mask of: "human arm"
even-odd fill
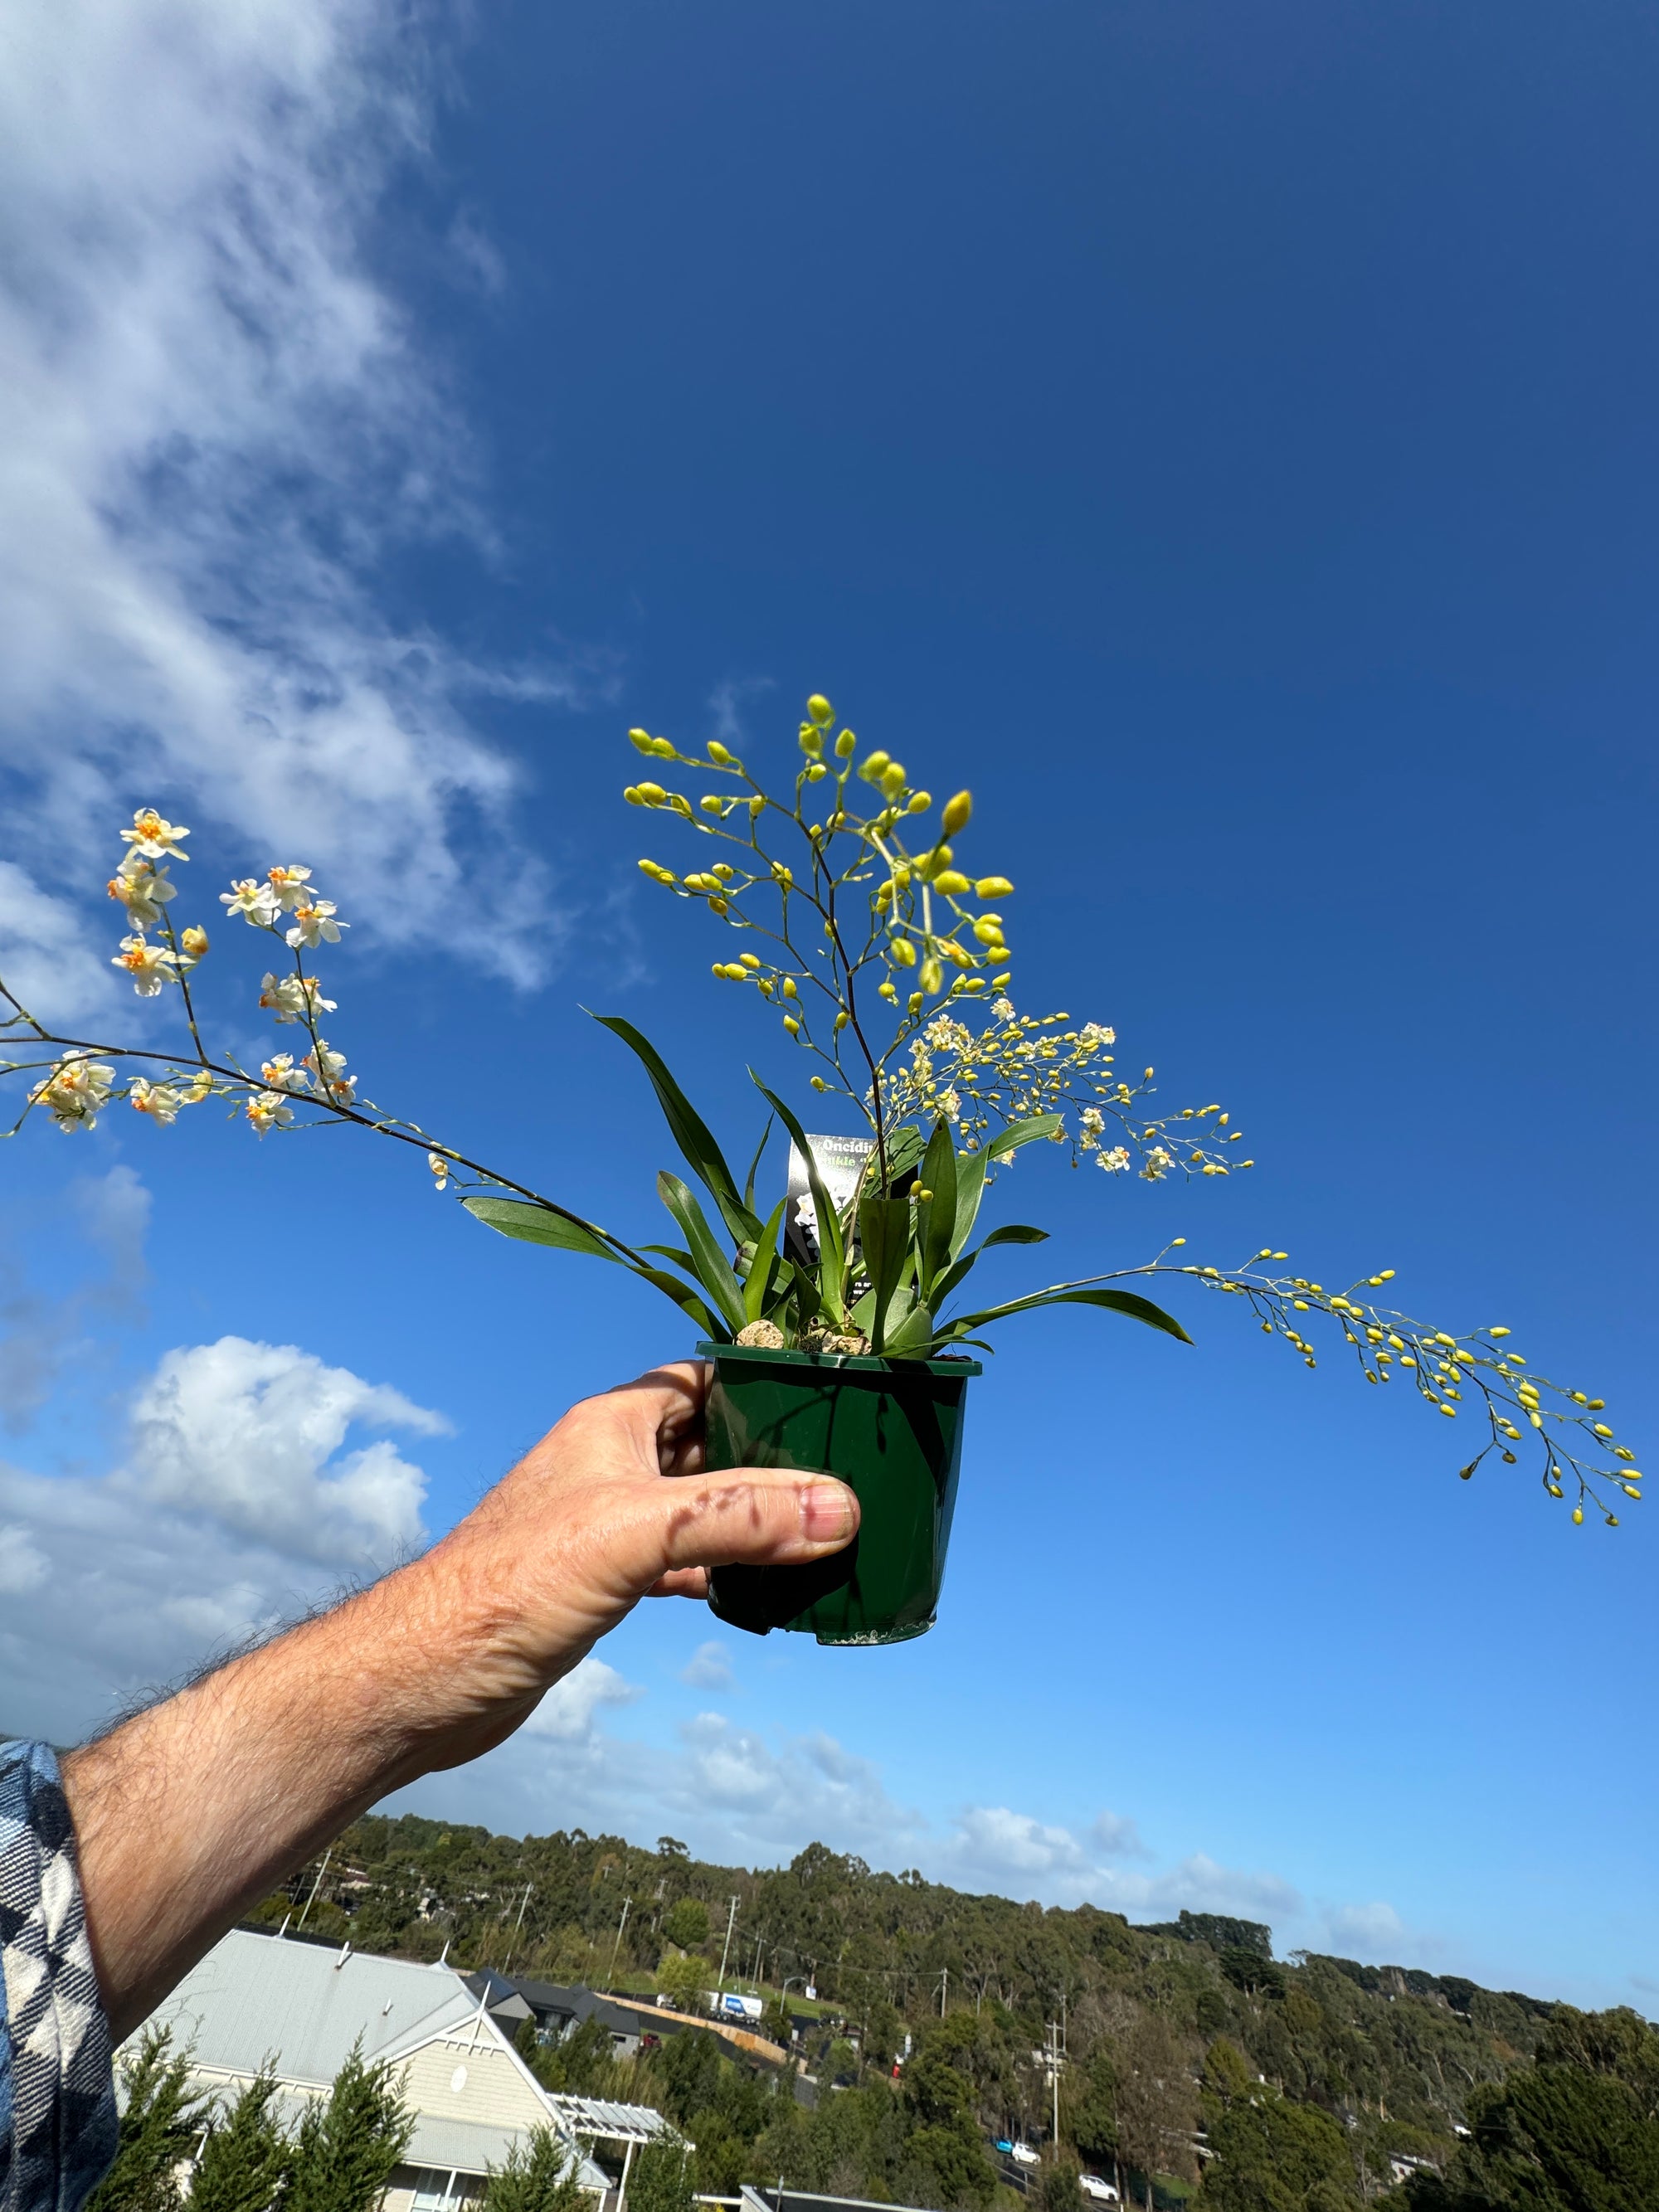
[[[573,1408],[465,1520],[421,1559],[127,1722],[64,1761],[64,1782],[78,1844],[82,1889],[100,1990],[117,2040],[131,2031],[249,1905],[382,1796],[425,1773],[470,1761],[514,1733],[544,1696],[643,1595],[702,1596],[713,1565],[802,1563],[842,1548],[857,1528],[857,1501],[833,1478],[777,1470],[702,1471],[701,1437],[705,1369],[670,1365]]]

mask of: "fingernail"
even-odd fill
[[[849,1535],[855,1523],[855,1502],[850,1491],[840,1483],[823,1482],[811,1485],[801,1494],[800,1514],[803,1534],[812,1541],[828,1541]]]

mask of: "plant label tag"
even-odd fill
[[[832,1204],[840,1211],[853,1197],[867,1160],[875,1149],[872,1138],[806,1133],[816,1170]],[[789,1255],[803,1264],[815,1267],[820,1255],[816,1212],[805,1164],[793,1141],[788,1152],[785,1242]]]

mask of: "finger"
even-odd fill
[[[644,1595],[653,1597],[681,1597],[704,1601],[709,1594],[708,1571],[702,1568],[673,1570],[661,1577]]]
[[[650,1510],[656,1521],[662,1573],[733,1564],[779,1565],[812,1561],[843,1548],[857,1530],[859,1504],[850,1488],[829,1475],[790,1470],[740,1468],[665,1482],[651,1495]]]

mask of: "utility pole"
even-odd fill
[[[614,1981],[617,1962],[623,1932],[631,1906],[632,1901],[630,1898],[624,1902],[615,1942],[610,1967],[607,1977],[607,1983]]]
[[[529,1899],[533,1891],[533,1885],[526,1882],[501,1971],[504,1976],[511,1961],[521,1927]]]
[[[717,1996],[723,1994],[724,1978],[738,1901],[738,1896],[732,1895],[729,1901],[728,1923],[723,1945],[720,1966],[717,1980]]]
[[[1060,2124],[1060,2081],[1066,2058],[1063,2045],[1063,2027],[1060,2023],[1049,2022],[1047,2031],[1048,2039],[1047,2064],[1053,2098],[1053,2140],[1058,2148]]]
[[[302,1929],[309,1911],[317,1897],[331,1856],[331,1844],[325,1852],[322,1862],[306,1904],[301,1913],[298,1927]]]
[[[940,2016],[945,2017],[948,1998],[948,1969],[942,1969],[940,1979]]]

